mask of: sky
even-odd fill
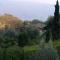
[[[10,2],[8,1],[13,2],[30,2],[41,3],[50,3],[48,4],[52,3],[50,4],[55,4],[55,2],[56,0],[51,1],[53,0],[44,0],[46,1],[42,0],[0,0],[0,2]],[[59,2],[60,2],[60,1],[59,0]]]
[[[0,2],[4,2],[2,3],[6,2],[10,3],[14,3],[19,2],[17,3],[22,2],[28,2],[39,3],[50,4],[55,4],[56,0],[51,1],[53,0],[0,0]],[[60,3],[60,0],[58,0],[59,1]]]
[[[43,20],[43,21],[47,19],[47,17],[54,14],[54,6],[56,2],[56,0],[51,1],[53,0],[0,0],[0,14],[2,14],[7,13],[12,14],[20,18],[27,20],[34,19],[38,19]],[[59,4],[60,2],[60,0],[59,0]]]

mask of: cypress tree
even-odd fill
[[[53,40],[55,40],[59,39],[60,35],[59,37],[59,4],[58,0],[57,1],[55,7],[54,18],[52,22],[52,36]]]
[[[59,4],[58,0],[57,1],[55,7],[54,17],[53,17],[52,21],[47,22],[49,23],[44,27],[44,30],[46,30],[46,37],[45,41],[47,42],[51,39],[50,38],[54,41],[54,40],[58,40],[60,37],[60,33],[59,32],[60,28],[59,23]],[[51,37],[52,35],[52,39]]]

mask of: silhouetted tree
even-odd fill
[[[50,39],[52,35],[51,32],[52,34],[51,28],[52,24],[50,20],[49,20],[47,24],[44,28],[45,31],[46,29],[45,34],[46,37],[45,40],[47,43]]]
[[[59,20],[59,5],[58,0],[57,1],[55,6],[55,10],[54,17],[50,17],[47,22],[45,27],[44,28],[46,31],[46,41],[48,42],[52,35],[52,40],[58,40],[60,38],[59,29],[60,31]],[[50,35],[50,33],[51,33],[51,34]]]
[[[53,18],[52,24],[52,28],[51,26],[52,30],[52,36],[53,40],[55,40],[59,39],[60,35],[59,37],[59,28],[60,30],[59,23],[59,5],[58,0],[57,1],[55,7],[54,20]]]

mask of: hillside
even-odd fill
[[[0,28],[5,28],[6,26],[9,27],[14,28],[22,25],[22,20],[12,15],[7,14],[3,14],[5,15],[0,16]]]

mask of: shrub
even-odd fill
[[[59,58],[57,52],[54,48],[48,47],[44,47],[43,49],[42,47],[36,55],[36,60],[58,60]]]
[[[0,51],[0,60],[21,60],[22,58],[23,51],[18,47],[13,47],[9,48],[1,48]]]

